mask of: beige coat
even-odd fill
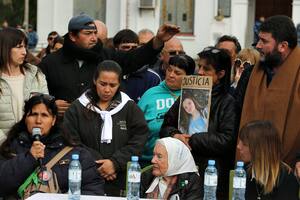
[[[8,130],[17,122],[15,116],[13,112],[12,97],[12,92],[10,87],[6,81],[0,76],[0,86],[1,90],[0,97],[0,145],[6,139],[6,135]],[[46,81],[45,76],[38,67],[35,66],[28,63],[29,64],[26,64],[28,68],[25,72],[24,89],[24,100],[25,100],[29,99],[31,91],[32,92],[37,92],[44,93],[48,94],[47,82]]]

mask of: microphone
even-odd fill
[[[40,141],[41,139],[41,134],[42,136],[41,131],[41,129],[39,128],[33,128],[32,131],[32,137],[33,141]],[[41,169],[43,165],[42,163],[42,159],[40,158],[38,158],[38,162],[39,162]]]

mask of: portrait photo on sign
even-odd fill
[[[196,133],[207,132],[208,128],[211,96],[211,82],[209,77],[204,79],[200,80],[201,77],[189,76],[185,76],[186,81],[183,81],[182,88],[182,93],[180,101],[179,117],[178,128],[182,133],[186,133],[192,135]]]

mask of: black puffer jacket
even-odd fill
[[[226,199],[228,196],[229,170],[233,168],[234,164],[236,141],[237,135],[235,130],[236,124],[236,106],[234,98],[228,93],[222,93],[220,84],[213,88],[212,95],[212,100],[210,110],[210,114],[208,132],[196,134],[192,135],[189,141],[189,145],[191,146],[194,159],[199,168],[200,177],[204,177],[204,172],[207,165],[207,161],[213,158],[216,162],[216,166],[218,170],[218,199]],[[178,114],[180,101],[180,97],[177,100],[166,114],[164,120],[160,133],[160,137],[165,137],[172,136],[176,133],[181,133],[178,129]]]
[[[178,177],[177,182],[170,193],[169,197],[176,194],[183,200],[199,200],[203,199],[203,182],[200,177],[200,176],[193,172],[189,173],[187,173],[179,174]],[[141,181],[141,196],[142,198],[146,198],[147,194],[145,193],[150,186],[155,176],[152,175],[152,170],[150,170],[142,174]],[[183,183],[188,183],[186,184]]]
[[[148,137],[149,131],[143,113],[135,103],[134,101],[128,101],[120,111],[112,116],[113,127],[111,143],[100,143],[103,121],[98,113],[90,111],[79,102],[79,99],[73,102],[64,116],[64,127],[68,130],[73,137],[73,139],[88,147],[96,160],[103,159],[110,159],[113,163],[118,177],[113,181],[107,181],[105,185],[105,193],[111,196],[120,196],[120,189],[125,191],[127,162],[130,161],[132,155],[140,156]],[[116,99],[120,98],[120,93],[115,96]]]
[[[2,156],[0,158],[0,196],[6,197],[9,196],[16,196],[17,190],[24,182],[29,175],[34,171],[39,164],[30,153],[32,142],[27,132],[23,132],[11,143],[11,148],[17,155],[11,159],[7,159]],[[82,168],[82,178],[81,193],[88,195],[104,195],[104,181],[97,171],[96,165],[90,153],[86,149],[79,147],[75,147],[62,158],[63,162],[58,161],[51,169],[56,173],[58,181],[59,187],[62,193],[66,193],[68,190],[68,170],[71,159],[71,156],[74,152],[79,154],[80,161]],[[58,134],[54,133],[42,139],[42,143],[46,145],[45,152],[45,157],[41,160],[44,164],[48,163],[51,159],[65,147],[62,137]]]
[[[287,166],[282,165],[280,171],[280,175],[277,182],[276,181],[276,186],[271,193],[267,194],[263,194],[263,188],[257,183],[256,182],[255,178],[252,177],[252,175],[248,175],[247,178],[246,186],[245,199],[248,200],[254,200],[259,199],[258,196],[262,200],[281,200],[285,199],[292,200],[299,200],[299,184],[293,172],[285,167]]]

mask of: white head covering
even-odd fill
[[[195,162],[191,153],[187,146],[184,143],[177,139],[171,137],[168,137],[157,140],[156,144],[159,144],[158,143],[162,145],[166,148],[168,155],[168,167],[167,172],[162,176],[164,177],[176,175],[185,173],[190,172],[194,172],[198,173],[198,171]],[[160,177],[156,177],[150,186],[146,193],[151,193],[155,188],[162,181]]]
[[[84,106],[93,111],[99,114],[104,122],[103,127],[101,133],[101,143],[111,143],[112,137],[112,129],[113,125],[112,118],[111,116],[119,112],[125,105],[129,100],[131,100],[128,95],[122,92],[121,93],[121,103],[113,109],[110,111],[102,111],[98,108],[94,106],[91,106],[87,107],[87,106],[90,102],[91,101],[87,98],[86,93],[82,94],[79,98],[79,102]]]

